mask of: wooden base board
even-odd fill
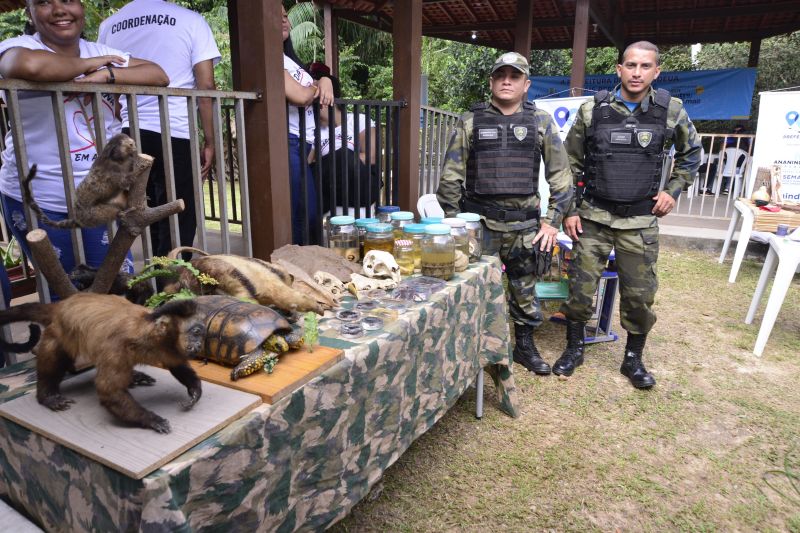
[[[90,370],[63,382],[61,386],[62,395],[76,401],[67,411],[55,412],[39,404],[35,396],[35,391],[0,405],[0,415],[99,462],[132,478],[140,479],[157,469],[260,404],[261,398],[210,383],[203,383],[203,396],[191,410],[184,411],[179,404],[188,399],[186,389],[166,370],[148,366],[137,368],[158,380],[155,385],[135,387],[129,391],[141,405],[170,421],[172,431],[168,434],[161,434],[149,429],[124,426],[99,403],[93,382],[96,371]]]
[[[221,385],[260,396],[264,403],[272,404],[289,394],[341,360],[344,355],[342,350],[317,345],[311,353],[304,348],[282,354],[271,375],[262,370],[233,382],[230,378],[231,368],[211,362],[207,364],[201,361],[192,361],[191,365],[202,379]]]

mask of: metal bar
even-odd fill
[[[395,141],[396,136],[394,134],[392,119],[393,114],[391,109],[386,108],[386,126],[385,162],[386,182],[385,205],[392,205],[396,200],[394,192],[395,188],[394,181],[395,177],[392,168],[392,145]]]
[[[388,182],[384,178],[383,172],[382,157],[384,151],[383,140],[384,139],[381,118],[383,106],[376,106],[376,153],[376,171],[380,179],[380,185],[387,183]],[[378,205],[385,205],[385,191],[386,187],[384,186],[379,190],[378,201]]]
[[[230,126],[231,120],[231,114],[232,106],[228,104],[223,104],[222,109],[224,112],[224,121],[223,128],[219,133],[226,145],[228,150],[230,165],[229,163],[230,170],[226,176],[227,180],[230,185],[229,189],[230,193],[231,211],[230,220],[233,223],[237,223],[241,224],[241,217],[239,214],[239,196],[234,185],[233,155],[231,144]],[[228,125],[228,135],[225,134],[225,125]],[[224,157],[224,152],[216,156],[219,157]]]
[[[230,254],[230,231],[228,218],[227,191],[226,178],[224,170],[224,163],[220,157],[217,157],[215,163],[216,176],[218,188],[218,193],[220,201],[219,209],[220,215],[220,226],[222,246],[223,253]],[[222,139],[220,134],[221,130],[221,100],[218,96],[212,99],[213,132],[215,143],[215,152],[219,154],[223,153]]]
[[[354,155],[353,166],[355,180],[353,185],[354,189],[353,201],[354,212],[357,218],[359,214],[362,200],[360,196],[361,187],[360,158],[360,126],[359,107],[356,103],[353,108],[353,125]]]
[[[399,199],[400,189],[399,184],[400,180],[399,171],[399,155],[400,133],[399,108],[393,108],[394,119],[393,124],[394,129],[393,134],[392,166],[393,184],[393,205],[399,205],[400,203]]]
[[[246,155],[246,139],[244,121],[244,103],[242,99],[235,99],[236,142],[238,166],[238,173],[241,199],[242,219],[242,231],[244,242],[244,251],[246,257],[253,257],[253,248],[251,232],[250,207],[250,201],[248,179],[248,171]]]
[[[69,218],[74,218],[75,214],[74,204],[75,200],[75,187],[69,141],[64,106],[64,96],[62,92],[56,91],[51,94],[51,99],[55,124],[56,136],[58,144],[66,206]],[[81,230],[79,228],[71,230],[71,241],[76,264],[85,264],[85,257]],[[89,118],[84,115],[87,129],[91,127]],[[83,98],[82,94],[71,95],[71,98]],[[79,157],[86,155],[78,152],[74,156]]]
[[[350,204],[349,159],[346,155],[346,152],[342,152],[342,170],[340,178],[342,185],[342,197],[341,201],[343,210],[342,214],[347,214],[347,210]],[[340,124],[342,140],[342,149],[346,150],[348,146],[348,139],[346,107],[341,106]]]
[[[295,244],[308,244],[310,240],[310,234],[308,196],[307,180],[308,176],[306,137],[306,120],[304,108],[298,108],[299,123],[300,155],[300,191],[301,199],[300,204],[303,208],[303,212],[299,214],[293,214],[293,218],[302,215],[302,228],[301,243],[292,243]]]
[[[174,163],[172,151],[171,134],[168,99],[167,96],[159,95],[158,100],[161,131],[161,136],[164,172],[166,196],[167,203],[174,201],[176,197],[174,170]],[[173,248],[182,244],[180,240],[179,230],[178,215],[176,214],[169,217],[169,231],[171,242]]]
[[[420,138],[420,146],[419,148],[422,152],[420,159],[420,166],[418,178],[420,191],[422,195],[424,185],[423,187],[427,155],[427,139],[429,127],[428,123],[429,119],[429,112],[426,110],[422,110],[421,123],[421,128],[422,132]]]
[[[329,142],[328,146],[329,192],[329,196],[330,200],[329,205],[331,215],[335,215],[338,204],[337,183],[339,178],[338,173],[338,168],[335,151],[335,126],[336,124],[335,115],[338,111],[343,112],[344,107],[334,105],[329,109],[328,132],[328,138]]]
[[[123,94],[133,94],[157,96],[210,97],[232,98],[248,100],[261,100],[263,95],[259,92],[245,91],[230,91],[187,89],[167,87],[114,84],[94,84],[70,82],[53,83],[49,82],[36,82],[11,78],[0,80],[0,89],[11,89],[35,91],[60,91],[66,93],[88,93]]]
[[[203,250],[207,250],[206,231],[205,233],[203,180],[200,174],[201,169],[200,152],[200,146],[197,128],[198,121],[197,100],[194,96],[186,98],[189,130],[190,160],[192,172],[192,184],[195,208],[196,231],[197,247]]]
[[[373,182],[373,157],[372,128],[372,107],[366,104],[365,109],[365,132],[366,168],[368,173],[367,178],[367,197],[365,203],[365,217],[372,217],[373,204],[372,200],[373,194],[372,188]]]

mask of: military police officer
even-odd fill
[[[542,265],[541,258],[552,249],[563,215],[569,207],[572,195],[572,179],[566,152],[558,134],[558,130],[549,114],[536,108],[526,97],[530,85],[528,60],[518,53],[505,53],[493,64],[489,81],[492,96],[490,102],[478,104],[462,116],[450,141],[436,198],[448,216],[454,216],[461,211],[481,214],[484,227],[483,251],[487,254],[499,254],[508,274],[510,293],[510,313],[515,325],[516,344],[513,356],[515,362],[540,375],[550,374],[551,368],[541,357],[533,341],[533,329],[541,324],[542,318],[534,289],[537,265]],[[550,187],[548,217],[540,220],[538,185],[539,164],[543,157],[545,166],[544,173]]]
[[[569,377],[584,360],[584,328],[593,311],[592,299],[609,254],[614,247],[619,280],[621,324],[628,333],[621,371],[636,388],[651,388],[656,382],[641,361],[647,335],[657,320],[652,308],[657,287],[656,263],[659,249],[658,219],[671,212],[682,189],[693,181],[700,163],[701,143],[681,101],[662,89],[655,90],[650,86],[660,73],[658,47],[642,40],[628,46],[616,68],[621,84],[612,91],[601,91],[581,107],[565,142],[576,183],[575,206],[564,220],[564,229],[575,242],[573,258],[569,271],[569,298],[560,308],[567,318],[567,347],[554,365],[552,372]],[[666,185],[661,190],[661,178],[665,155],[673,145],[675,149],[674,166]]]

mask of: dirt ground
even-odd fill
[[[333,531],[677,531],[800,531],[800,281],[796,276],[761,359],[752,354],[765,300],[752,326],[743,323],[762,264],[746,260],[735,285],[726,283],[731,263],[721,264],[705,252],[663,249],[659,264],[660,287],[655,305],[659,320],[648,339],[644,360],[659,382],[652,391],[636,391],[619,372],[624,340],[587,347],[586,363],[569,380],[535,376],[514,365],[522,415],[515,420],[498,411],[490,378],[486,381],[484,418],[475,420],[475,389],[470,389],[436,426],[416,441],[349,516],[333,527]],[[537,345],[551,364],[564,348],[564,326],[547,321],[537,333]],[[617,318],[613,330],[622,332]]]

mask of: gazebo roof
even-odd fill
[[[25,0],[0,0],[0,12],[4,12],[13,10],[25,7]]]
[[[796,0],[591,0],[588,47],[611,46],[613,36],[616,43],[628,43],[640,40],[649,40],[659,45],[745,41],[750,41],[800,30],[800,3]],[[518,0],[423,0],[423,35],[490,46],[501,49],[513,49]],[[572,48],[577,0],[522,0],[532,2],[533,26],[531,49]],[[340,17],[391,32],[394,4],[391,0],[328,0]]]

